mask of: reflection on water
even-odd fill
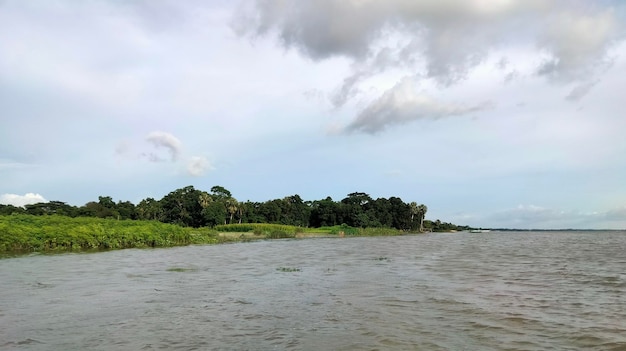
[[[0,259],[0,350],[149,350],[153,349],[326,350],[541,350],[551,349],[626,350],[626,232],[544,232],[505,233],[491,232],[364,238],[285,240],[211,246],[198,246],[148,250],[126,250],[86,254],[40,255]]]

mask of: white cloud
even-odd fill
[[[43,202],[48,202],[42,195],[34,193],[27,193],[24,195],[10,194],[6,194],[0,195],[0,204],[10,205],[22,207],[29,204],[33,204]]]
[[[212,169],[211,165],[207,158],[202,156],[192,156],[187,166],[187,171],[189,175],[197,177],[202,176]]]
[[[466,106],[458,104],[441,102],[424,93],[417,92],[413,81],[409,79],[405,79],[384,94],[360,112],[354,121],[347,126],[346,131],[351,132],[363,132],[373,134],[381,131],[392,125],[404,124],[417,119],[430,118],[434,119],[465,114],[478,111],[483,110],[489,107],[489,103],[484,103],[472,106]]]
[[[182,144],[180,140],[173,135],[169,133],[160,131],[154,131],[147,135],[146,140],[157,148],[163,148],[167,149],[170,155],[170,159],[172,162],[177,161],[182,151]],[[162,161],[165,159],[159,155],[155,153],[148,153],[144,155],[151,161],[156,162]]]
[[[209,160],[203,156],[188,156],[184,153],[182,141],[172,134],[167,132],[159,131],[154,131],[145,136],[145,140],[151,148],[146,148],[146,145],[136,145],[134,140],[123,140],[117,143],[114,152],[115,156],[122,160],[141,160],[158,163],[168,162],[175,168],[184,167],[183,173],[196,177],[203,176],[213,168]]]

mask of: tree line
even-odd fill
[[[443,231],[468,229],[449,223],[425,220],[426,206],[415,202],[407,203],[396,197],[372,199],[368,194],[361,192],[350,193],[342,200],[334,201],[330,196],[322,200],[304,201],[298,194],[263,202],[238,201],[233,197],[230,191],[221,186],[214,186],[208,192],[196,189],[191,185],[171,192],[159,200],[147,197],[136,205],[128,201],[114,201],[110,196],[100,196],[97,201],[89,202],[79,207],[69,205],[65,202],[55,201],[27,205],[23,208],[10,205],[0,205],[0,215],[19,213],[38,215],[58,214],[73,217],[89,217],[140,220],[151,220],[191,227],[212,227],[216,225],[238,223],[269,223],[290,225],[304,227],[324,227],[344,224],[354,227],[386,227],[409,231]]]

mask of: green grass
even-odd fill
[[[352,227],[344,224],[340,225],[328,227],[313,228],[309,229],[315,232],[327,232],[334,235],[341,235],[342,233],[346,236],[389,236],[405,234],[404,232],[396,229],[390,228],[358,228]]]
[[[360,236],[392,236],[406,234],[406,233],[400,230],[391,228],[358,228],[358,233],[355,235]]]
[[[346,225],[329,226],[317,228],[306,228],[287,225],[258,223],[251,223],[249,224],[231,224],[214,226],[214,229],[219,232],[234,232],[243,233],[252,232],[257,235],[265,237],[270,239],[275,238],[290,238],[299,233],[307,233],[333,235],[358,236],[381,236],[400,235],[405,233],[397,229],[387,228],[357,228]]]
[[[220,225],[213,228],[192,228],[152,221],[101,219],[89,217],[74,218],[55,215],[47,216],[17,215],[0,216],[0,253],[80,251],[156,247],[167,247],[194,244],[213,244],[268,239],[294,238],[299,234],[314,236],[320,235],[325,236],[378,236],[403,234],[403,231],[387,228],[355,228],[345,225],[317,228],[305,228],[287,225],[273,224],[240,224]]]
[[[248,224],[232,224],[215,226],[214,229],[219,232],[226,232],[230,233],[235,232],[242,233],[253,232],[255,235],[262,236],[269,239],[290,238],[294,238],[296,234],[302,232],[304,228],[293,226],[276,224],[254,223]]]
[[[207,244],[218,243],[217,232],[204,228],[184,228],[179,226],[152,221],[140,221],[91,218],[73,218],[55,215],[50,216],[11,215],[9,216],[0,216],[0,252],[68,251],[101,249],[143,248],[148,247],[165,247],[195,244]]]

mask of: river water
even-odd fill
[[[391,237],[279,240],[209,246],[193,246],[162,249],[134,249],[93,253],[19,256],[0,258],[0,350],[453,350],[626,350],[626,232],[492,232],[488,233],[425,234]]]

